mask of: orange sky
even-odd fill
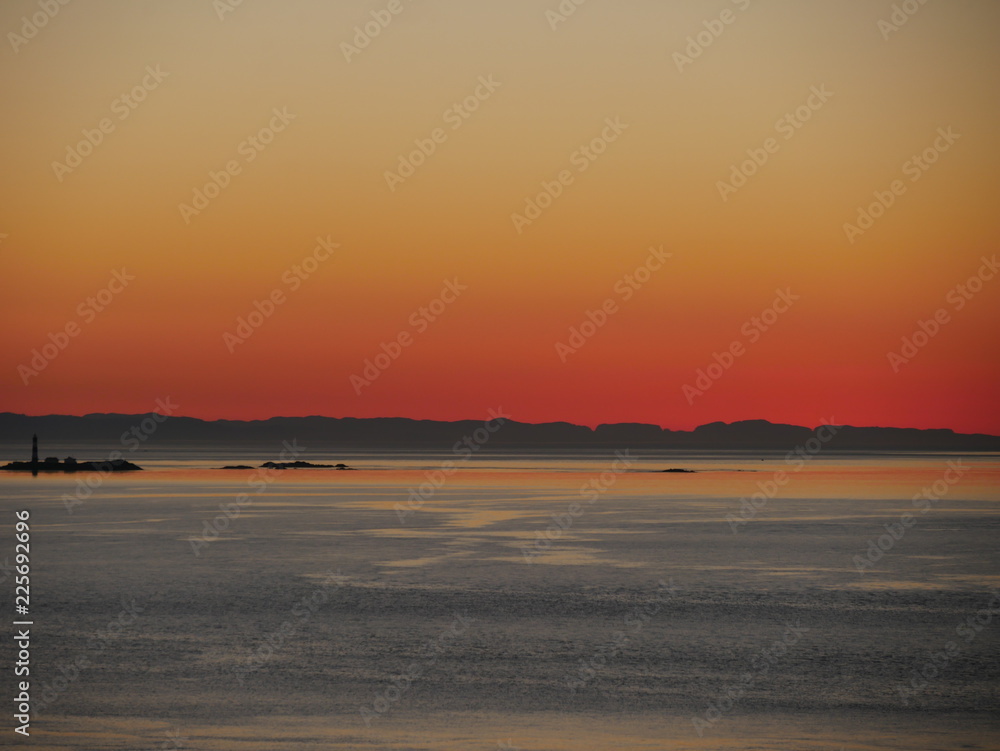
[[[990,0],[931,2],[892,22],[892,2],[760,0],[586,2],[562,21],[557,0],[379,0],[365,2],[182,0],[51,3],[13,0],[0,7],[0,93],[7,116],[0,120],[0,257],[3,263],[4,346],[0,352],[1,410],[30,413],[142,412],[167,395],[188,415],[213,419],[300,415],[476,418],[497,405],[521,421],[650,422],[674,428],[751,418],[815,425],[825,418],[852,424],[942,427],[999,434],[1000,280],[985,262],[1000,251],[996,201],[1000,5]],[[242,344],[226,337],[274,291],[281,301]],[[556,348],[609,299],[612,311],[574,353]],[[904,363],[889,357],[942,308],[946,320]],[[410,344],[374,379],[364,377],[365,365],[401,335]],[[878,192],[891,206],[861,234],[848,228]],[[774,303],[778,289],[798,297],[764,330],[752,322]],[[517,218],[547,182],[556,196],[530,223]],[[651,247],[670,255],[640,284],[625,280],[649,259]],[[742,352],[715,379],[696,379],[733,345]],[[751,158],[745,185],[720,186]],[[212,172],[225,186],[197,205]],[[418,146],[415,169],[392,176]],[[978,272],[975,294],[957,289]],[[366,22],[377,36],[355,39]]]

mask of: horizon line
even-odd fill
[[[948,427],[921,428],[887,425],[859,425],[835,422],[821,422],[814,426],[772,421],[766,418],[749,418],[731,421],[715,420],[700,424],[690,429],[669,428],[657,423],[629,421],[621,422],[602,422],[592,425],[563,419],[538,422],[527,422],[503,415],[497,415],[513,422],[524,425],[546,425],[561,424],[587,428],[594,432],[599,426],[640,425],[657,427],[661,430],[676,433],[690,433],[702,427],[719,424],[728,425],[750,422],[761,422],[776,426],[786,426],[813,429],[826,425],[861,429],[912,430],[924,432],[947,431],[955,435],[978,436],[1000,438],[1000,435],[980,432],[962,433]],[[206,423],[227,422],[238,422],[247,423],[286,419],[374,420],[400,419],[418,422],[456,423],[467,422],[485,422],[478,418],[443,419],[435,418],[418,418],[401,415],[365,417],[323,415],[319,414],[299,415],[274,415],[263,418],[207,418],[184,414],[168,414],[167,417],[181,417]],[[101,416],[141,417],[151,415],[165,415],[161,412],[149,411],[136,413],[118,412],[89,412],[82,414],[52,413],[42,414],[31,414],[0,410],[0,416],[11,415],[28,418],[60,417],[83,418]]]

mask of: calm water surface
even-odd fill
[[[777,453],[541,452],[478,455],[467,461],[453,454],[304,451],[303,461],[347,463],[358,470],[219,471],[217,466],[278,460],[281,446],[220,452],[199,448],[126,452],[145,472],[104,478],[81,476],[1,476],[6,544],[0,559],[13,555],[13,509],[32,513],[32,697],[37,711],[28,745],[37,749],[525,749],[1000,749],[1000,554],[1000,457],[944,455],[817,456],[795,465]],[[80,460],[100,458],[102,447],[73,451]],[[702,470],[695,474],[659,473],[670,466]],[[23,447],[2,447],[6,458],[22,458]],[[13,696],[10,671],[4,670],[4,696]]]

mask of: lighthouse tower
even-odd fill
[[[38,464],[38,443],[37,434],[33,435],[32,448],[32,453],[31,462],[34,466]]]

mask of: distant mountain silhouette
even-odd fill
[[[187,417],[153,418],[149,415],[108,414],[27,416],[13,413],[0,413],[0,441],[29,446],[32,433],[44,434],[50,443],[93,442],[141,447],[147,442],[159,445],[184,443],[211,446],[277,444],[293,438],[305,447],[372,448],[450,448],[483,427],[483,420],[441,421],[388,418],[281,417],[250,421],[208,421]],[[484,441],[484,449],[543,448],[623,448],[789,450],[816,436],[814,428],[752,420],[702,425],[692,431],[671,431],[654,425],[631,423],[599,425],[596,429],[563,422],[532,424],[509,420]],[[821,430],[825,450],[854,451],[1000,451],[1000,437],[980,434],[959,434],[947,429],[928,430],[897,428],[838,426],[832,439],[827,430]]]

